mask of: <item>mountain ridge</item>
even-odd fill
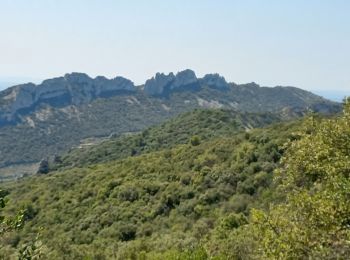
[[[65,152],[78,145],[85,139],[107,137],[111,135],[119,136],[124,133],[141,131],[148,127],[158,124],[181,113],[188,112],[198,108],[212,108],[232,110],[253,113],[278,113],[283,120],[298,117],[311,111],[329,114],[340,112],[341,108],[340,103],[332,102],[307,91],[292,87],[261,87],[255,83],[241,84],[227,83],[223,77],[217,74],[210,74],[198,79],[193,71],[187,70],[175,74],[157,74],[151,81],[151,87],[147,87],[150,83],[136,87],[130,80],[123,78],[108,79],[100,76],[93,79],[86,74],[76,73],[45,81],[37,86],[33,84],[19,85],[0,92],[0,169],[7,166],[38,162],[44,158]],[[156,88],[156,92],[149,91]],[[172,80],[163,80],[168,77]]]
[[[37,85],[30,83],[14,86],[5,90],[0,92],[0,104],[1,108],[0,113],[0,125],[7,122],[11,123],[15,120],[16,114],[23,110],[31,110],[34,106],[46,101],[50,104],[61,106],[73,104],[74,105],[78,105],[82,103],[86,103],[91,101],[97,97],[109,96],[114,92],[124,92],[122,91],[132,92],[136,91],[134,84],[128,79],[121,77],[116,77],[112,79],[108,79],[102,76],[99,76],[93,79],[86,74],[73,72],[75,73],[65,74],[65,76],[45,80],[40,84]]]
[[[219,229],[223,220],[231,213],[248,215],[249,209],[263,198],[266,200],[266,193],[271,184],[274,169],[278,166],[280,157],[284,152],[283,144],[293,136],[293,132],[303,123],[299,120],[267,127],[254,129],[248,133],[239,130],[240,124],[231,115],[231,111],[213,110],[191,112],[158,127],[154,133],[143,133],[146,146],[152,146],[154,136],[164,139],[158,143],[163,145],[169,141],[170,146],[157,147],[137,156],[122,156],[124,152],[117,143],[113,145],[116,149],[116,156],[110,160],[84,163],[75,168],[64,169],[44,175],[38,175],[1,185],[10,192],[8,199],[17,202],[5,210],[10,213],[16,207],[25,209],[26,226],[16,234],[19,242],[15,245],[10,238],[3,242],[4,250],[0,254],[12,255],[17,246],[23,244],[41,227],[46,227],[41,231],[41,241],[48,249],[48,259],[58,259],[65,254],[70,259],[97,258],[97,255],[107,256],[100,259],[137,259],[139,255],[153,252],[160,253],[171,249],[181,250],[185,248],[198,246],[202,237]],[[182,127],[171,130],[176,122],[183,122]],[[192,134],[203,137],[199,141],[193,138]],[[158,259],[173,259],[165,256]],[[262,202],[258,208],[266,206]],[[141,242],[142,249],[136,246]],[[104,146],[101,151],[108,152]],[[251,118],[255,124],[259,121]],[[242,127],[249,121],[243,121]],[[156,259],[151,256],[144,259]],[[108,155],[102,152],[103,157]],[[131,253],[136,255],[130,258]]]
[[[60,77],[45,80],[40,84],[28,83],[14,86],[6,89],[0,92],[0,127],[5,125],[18,123],[21,115],[25,115],[35,110],[36,107],[46,103],[50,105],[60,107],[60,106],[77,105],[90,102],[98,98],[106,98],[127,93],[134,93],[139,90],[148,96],[161,97],[166,97],[176,91],[200,91],[202,86],[206,86],[223,91],[234,89],[238,91],[246,91],[242,87],[249,87],[248,92],[255,88],[264,91],[271,91],[283,88],[288,91],[292,88],[295,93],[303,91],[298,98],[311,97],[325,102],[329,100],[308,92],[294,87],[286,87],[278,86],[273,88],[265,87],[261,87],[254,82],[245,84],[228,83],[223,76],[216,73],[212,74],[207,74],[202,78],[197,78],[196,73],[188,68],[175,74],[171,72],[167,75],[159,72],[138,89],[131,80],[120,76],[110,79],[103,76],[99,76],[92,78],[84,73],[73,72]]]

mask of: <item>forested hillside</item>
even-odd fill
[[[0,0],[0,260],[350,260],[350,0],[320,1],[240,1],[186,0],[166,1]],[[14,82],[2,87],[2,82]]]
[[[342,117],[324,118],[312,115],[302,120],[273,124],[263,128],[239,131],[237,127],[216,128],[218,121],[211,120],[209,115],[231,115],[224,111],[194,111],[195,117],[203,123],[192,125],[200,126],[202,130],[193,130],[194,137],[178,130],[179,145],[174,138],[167,146],[152,145],[151,138],[144,137],[145,145],[154,148],[144,151],[138,150],[136,156],[113,156],[96,164],[86,163],[83,158],[78,168],[64,168],[46,175],[38,175],[1,187],[9,192],[5,214],[14,215],[20,209],[24,209],[24,225],[20,230],[3,235],[1,239],[1,256],[16,255],[19,249],[26,245],[36,245],[30,254],[40,254],[50,259],[307,259],[346,259],[350,252],[349,244],[350,234],[348,225],[350,213],[348,201],[350,193],[349,171],[350,131],[350,105],[346,105]],[[157,128],[149,129],[147,133],[166,137],[173,120]],[[237,122],[238,117],[234,112],[228,122]],[[192,114],[180,116],[185,122]],[[100,146],[113,146],[113,140]],[[101,150],[95,149],[91,155],[100,154]],[[209,137],[210,129],[217,133]],[[129,139],[133,140],[136,136],[124,137]]]
[[[74,166],[79,167],[128,157],[129,156],[136,156],[145,153],[159,150],[168,149],[180,144],[185,144],[189,142],[202,142],[217,137],[230,135],[231,136],[235,133],[252,130],[253,128],[262,127],[282,120],[282,115],[267,113],[263,114],[253,113],[240,113],[232,110],[214,109],[205,110],[201,109],[195,109],[194,111],[183,114],[160,125],[149,128],[137,134],[128,134],[111,138],[98,145],[93,146],[81,147],[73,149],[68,153],[50,160],[50,170],[55,170]]]
[[[286,119],[299,117],[311,110],[322,113],[333,113],[339,111],[339,104],[325,99],[310,92],[291,87],[261,87],[255,83],[243,84],[227,83],[224,78],[216,74],[210,74],[198,79],[192,70],[186,70],[173,74],[165,75],[159,73],[141,86],[135,86],[130,80],[119,77],[110,80],[100,76],[93,79],[82,73],[73,73],[60,77],[46,80],[39,85],[27,84],[12,87],[0,92],[0,178],[2,174],[1,168],[8,166],[36,163],[48,156],[58,155],[91,139],[97,139],[142,131],[147,128],[161,123],[182,113],[199,108],[203,109],[212,108],[233,109],[240,112],[261,113],[277,113]]]
[[[217,228],[226,217],[238,217],[245,220],[249,214],[249,209],[264,197],[271,197],[266,191],[271,182],[273,171],[278,165],[279,158],[283,152],[283,144],[293,136],[292,132],[299,126],[300,122],[277,124],[269,128],[245,130],[255,125],[262,125],[274,121],[274,116],[243,114],[222,110],[206,111],[198,110],[179,117],[159,127],[152,128],[143,133],[145,144],[149,151],[139,151],[140,155],[127,157],[119,147],[128,148],[112,141],[104,143],[92,149],[92,156],[98,155],[103,157],[102,148],[114,147],[113,156],[101,164],[86,163],[83,156],[79,167],[37,176],[6,186],[10,191],[9,200],[15,202],[7,209],[14,212],[19,208],[26,208],[26,222],[22,231],[8,235],[2,241],[7,249],[3,252],[16,252],[12,248],[33,240],[37,233],[41,233],[41,239],[51,259],[63,257],[79,259],[85,256],[123,259],[145,253],[156,254],[171,250],[177,250],[199,246],[203,237]],[[142,137],[141,135],[122,138],[126,144]],[[156,135],[162,138],[163,142],[151,142]],[[179,128],[172,129],[177,123]],[[119,157],[124,159],[112,160]]]

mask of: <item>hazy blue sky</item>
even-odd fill
[[[327,91],[332,89],[350,93],[350,0],[258,0],[254,1],[216,0],[141,0],[137,1],[99,0],[0,0],[0,79],[23,77],[42,79],[61,75],[67,72],[78,71],[85,72],[92,76],[101,75],[112,77],[119,75],[127,77],[139,85],[158,71],[162,72],[177,71],[187,68],[195,70],[198,76],[212,72],[217,72],[225,76],[227,80],[239,83],[244,83],[254,81],[264,86],[291,85],[310,90]]]

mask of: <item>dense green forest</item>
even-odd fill
[[[39,255],[46,259],[307,259],[345,259],[350,254],[349,241],[350,208],[348,201],[350,194],[350,126],[350,105],[345,105],[343,116],[331,118],[321,118],[311,115],[301,120],[265,125],[276,121],[272,115],[238,115],[229,111],[198,111],[184,115],[159,127],[152,128],[137,135],[127,136],[103,143],[90,150],[73,150],[55,163],[54,168],[59,170],[7,184],[1,188],[9,192],[3,214],[7,216],[14,216],[23,209],[21,228],[14,231],[10,230],[1,235],[1,257]]]
[[[225,136],[251,129],[268,125],[282,120],[282,115],[267,113],[246,113],[220,109],[212,110],[195,109],[194,111],[182,114],[160,125],[155,126],[145,130],[138,134],[129,134],[108,139],[99,145],[74,149],[60,157],[56,157],[50,161],[50,169],[54,170],[72,167],[78,167],[125,158],[129,156],[135,156],[149,152],[172,148],[177,145],[188,143],[191,138],[198,139],[202,142],[216,137]]]

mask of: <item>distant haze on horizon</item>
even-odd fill
[[[0,31],[1,35],[0,48],[0,88],[11,83],[21,83],[26,79],[37,82],[44,79],[60,76],[73,71],[86,73],[93,77],[100,75],[110,77],[123,76],[132,80],[137,84],[142,84],[157,72],[175,72],[188,68],[193,69],[199,77],[209,73],[220,73],[230,82],[240,83],[255,82],[263,86],[294,86],[314,92],[330,98],[338,93],[350,93],[350,1],[342,0],[279,1],[275,0],[259,1],[210,0],[172,1],[150,0],[146,1],[78,0],[73,1],[63,0],[5,0],[0,2]]]

